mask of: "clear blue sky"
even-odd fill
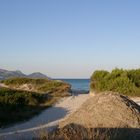
[[[35,71],[39,71],[55,78],[88,78],[95,69],[105,69],[110,70],[115,67],[122,68],[140,68],[140,0],[0,0],[0,68],[11,70],[15,70],[18,69],[28,74]]]

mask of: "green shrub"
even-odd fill
[[[17,107],[21,106],[19,107],[21,107],[29,105],[37,105],[42,102],[43,98],[43,95],[37,93],[25,91],[20,91],[16,90],[6,89],[0,88],[0,105],[3,106],[9,106],[7,105],[11,106],[10,105]]]
[[[43,94],[33,93],[35,92],[21,91],[8,89],[4,88],[0,88],[0,128],[2,124],[3,125],[6,125],[4,124],[12,123],[19,120],[25,119],[32,116],[34,113],[35,112],[39,111],[38,109],[41,103],[48,100],[47,97],[45,99]]]
[[[140,69],[134,70],[127,70],[119,69],[115,69],[110,72],[110,73],[106,71],[95,71],[92,76],[91,78],[91,82],[90,86],[91,90],[96,92],[109,91],[120,92],[121,94],[133,96],[140,96]]]
[[[39,79],[23,78],[9,78],[11,79],[3,80],[2,83],[3,83],[11,88],[20,88],[20,86],[23,86],[25,84],[32,87],[32,90],[35,91],[39,92],[44,93],[52,92],[53,93],[57,91],[57,92],[66,91],[70,90],[71,86],[68,84],[61,81],[53,80],[43,79]]]
[[[0,82],[6,85],[10,88],[1,88],[0,86],[0,128],[2,124],[3,125],[19,121],[20,120],[24,120],[27,118],[29,118],[38,113],[42,110],[52,105],[61,97],[68,96],[69,94],[65,91],[69,91],[70,87],[71,88],[69,84],[59,81],[44,79],[40,79],[20,78],[12,78],[10,79],[8,79]],[[26,90],[26,86],[29,86],[29,92],[28,90],[27,92],[28,88]],[[25,86],[23,85],[26,85],[25,88],[21,88]],[[30,88],[31,86],[31,90],[30,92]]]

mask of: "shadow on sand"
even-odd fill
[[[67,114],[68,110],[65,109],[60,107],[54,107],[56,106],[49,108],[43,111],[41,114],[37,115],[31,119],[27,121],[18,123],[13,125],[13,126],[3,129],[0,129],[0,140],[19,140],[20,138],[23,139],[32,139],[32,137],[39,134],[41,130],[50,131],[55,128],[57,128],[57,120],[64,118]],[[52,125],[51,123],[52,121]]]

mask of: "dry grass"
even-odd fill
[[[137,128],[137,132],[135,129],[123,128],[93,128],[86,128],[82,126],[74,124],[70,124],[61,129],[54,130],[54,131],[50,133],[43,131],[39,133],[39,138],[33,139],[36,140],[139,140],[140,138],[140,132]]]

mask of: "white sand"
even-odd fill
[[[4,140],[14,140],[24,138],[32,138],[32,136],[36,134],[33,133],[35,133],[41,129],[45,129],[55,127],[57,126],[59,122],[66,118],[72,113],[76,111],[86,100],[90,97],[89,94],[83,94],[76,96],[67,97],[59,101],[59,103],[58,103],[52,107],[47,109],[40,114],[41,115],[36,116],[32,119],[26,122],[20,123],[8,128],[2,129],[0,129],[0,138],[2,138]]]

